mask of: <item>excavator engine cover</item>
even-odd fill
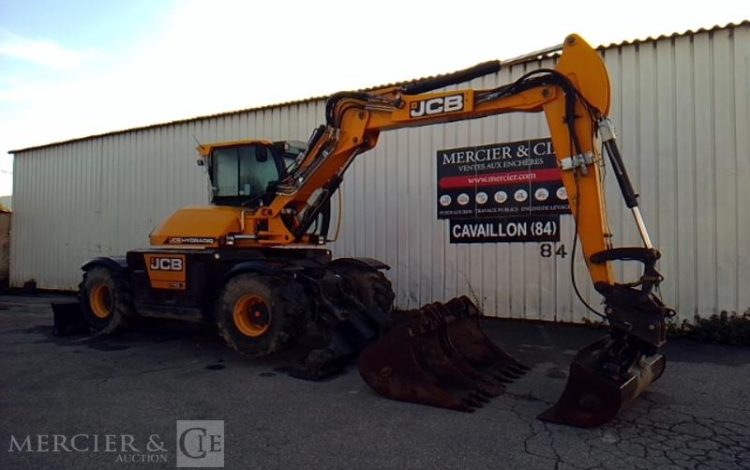
[[[359,370],[363,380],[381,395],[387,398],[470,412],[504,392],[504,384],[522,376],[529,368],[518,362],[493,343],[482,331],[479,321],[482,312],[467,297],[463,296],[444,303],[435,303],[400,314],[401,318],[395,318],[391,328],[377,341],[371,344],[359,355]]]
[[[542,421],[584,428],[596,427],[613,419],[621,409],[634,400],[652,383],[658,379],[664,371],[666,363],[665,357],[658,353],[648,356],[642,353],[640,348],[627,339],[615,339],[610,335],[595,342],[578,352],[571,365],[568,381],[563,393],[557,403],[538,417]]]

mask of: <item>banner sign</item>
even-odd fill
[[[467,219],[450,219],[450,243],[486,243],[509,242],[560,242],[560,228],[559,215],[532,215],[530,216],[517,216],[497,218]]]
[[[437,151],[437,213],[439,219],[481,218],[490,217],[569,213],[567,194],[563,185],[550,138],[545,138]]]

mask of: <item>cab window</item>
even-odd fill
[[[233,198],[239,200],[246,200],[266,193],[268,184],[279,180],[282,171],[271,149],[267,147],[257,145],[216,149],[213,153],[211,173],[213,195],[214,199],[219,198]]]

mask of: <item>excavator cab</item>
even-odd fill
[[[307,152],[308,145],[302,141],[290,140],[272,142],[263,140],[247,140],[226,142],[198,146],[199,157],[198,165],[206,167],[210,183],[212,204],[218,206],[230,206],[239,207],[249,211],[256,211],[271,204],[277,196],[279,184],[293,173]],[[323,244],[327,239],[331,215],[330,196],[321,202],[310,225],[304,233]]]
[[[202,156],[198,164],[207,166],[211,187],[211,202],[216,205],[237,206],[255,208],[269,204],[273,198],[275,185],[288,175],[288,170],[304,150],[304,144],[288,141],[273,142],[261,141],[247,141],[245,142],[234,142],[211,146]]]

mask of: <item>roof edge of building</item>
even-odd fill
[[[112,131],[24,148],[16,150],[9,150],[9,154],[19,154],[25,152],[101,138],[183,124],[205,120],[225,117],[252,112],[297,105],[306,104],[326,99],[329,95],[322,95],[261,106],[199,116],[160,123]],[[597,50],[601,51],[642,44],[653,43],[662,40],[682,37],[750,26],[750,20],[744,20],[737,23],[731,22],[724,25],[717,25],[710,27],[661,35],[657,37],[649,37],[641,39],[637,39],[597,46]],[[360,91],[367,91],[385,87],[407,84],[412,82],[441,76],[441,75],[431,76],[365,88]],[[526,60],[512,63],[514,66],[539,60],[542,57],[530,57]],[[548,54],[544,57],[550,57],[557,54]]]

